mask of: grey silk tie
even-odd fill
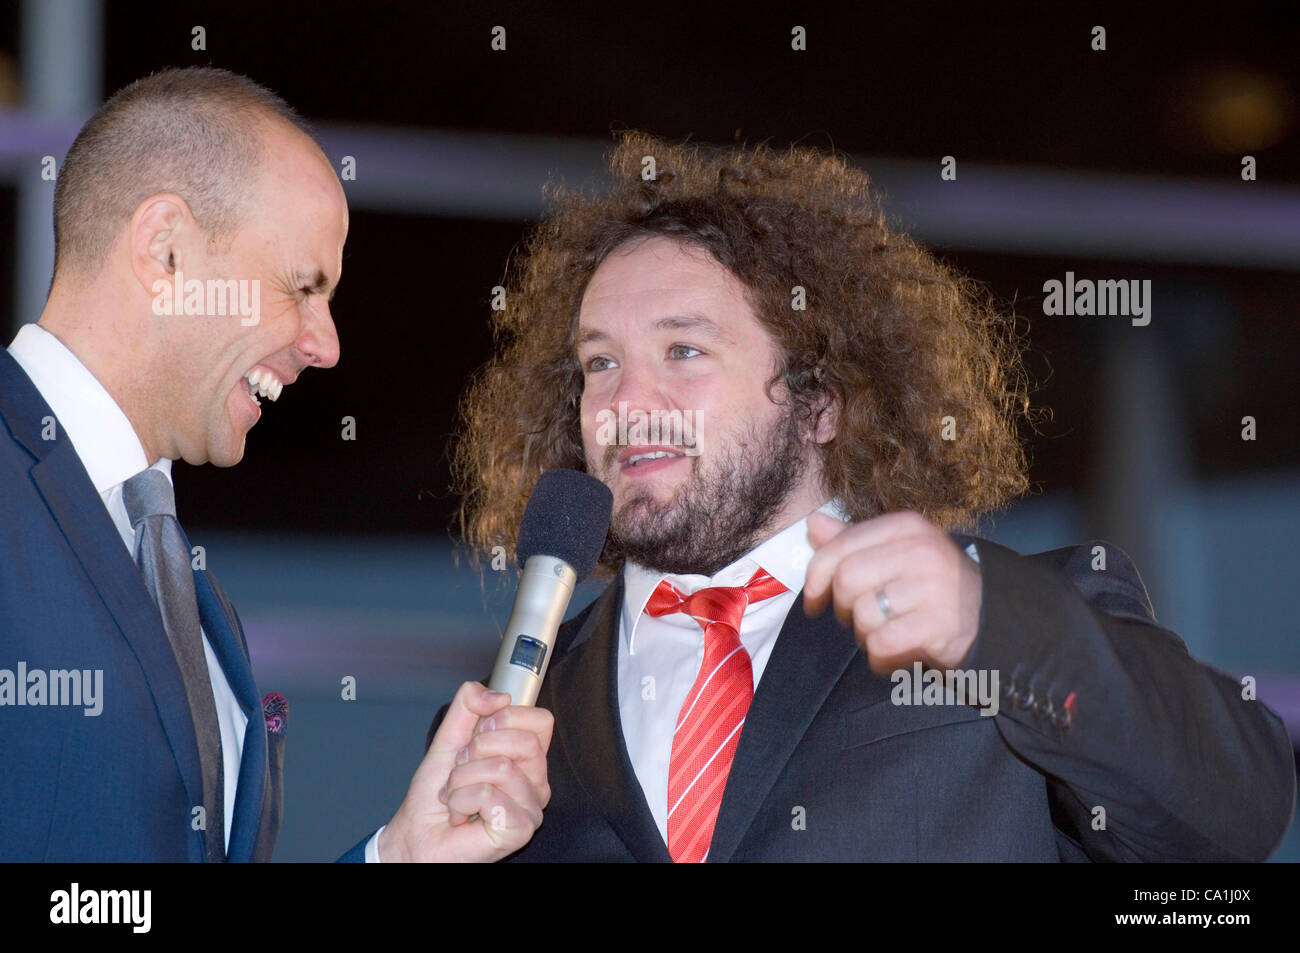
[[[157,606],[182,677],[196,733],[202,775],[205,847],[208,861],[225,861],[224,828],[223,756],[215,703],[203,646],[201,627],[188,543],[176,519],[174,493],[169,479],[159,470],[147,469],[125,481],[122,497],[134,532],[134,557],[149,592]]]

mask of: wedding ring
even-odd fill
[[[883,588],[877,591],[876,596],[877,603],[881,613],[885,620],[889,621],[891,617],[890,603]]]

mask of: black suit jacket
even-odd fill
[[[1246,701],[1236,680],[1191,659],[1179,637],[1157,625],[1143,583],[1129,558],[1114,545],[1091,543],[1025,557],[989,541],[953,534],[960,546],[974,541],[981,559],[982,601],[978,635],[962,668],[998,670],[1002,693],[998,715],[986,716],[970,705],[904,706],[892,704],[890,678],[875,675],[849,630],[829,612],[807,618],[799,598],[787,617],[752,701],[720,806],[708,861],[855,861],[1262,860],[1276,847],[1290,823],[1296,798],[1291,740],[1281,720],[1258,701]],[[617,644],[622,575],[591,605],[562,628],[537,705],[553,710],[556,726],[547,761],[552,795],[543,825],[511,861],[670,861],[623,743],[617,694]],[[1106,570],[1091,569],[1097,544],[1105,548]]]

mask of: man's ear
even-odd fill
[[[161,281],[169,283],[177,270],[183,270],[180,238],[197,225],[185,201],[174,193],[159,193],[148,198],[137,207],[130,223],[129,237],[132,269],[137,279],[148,294],[155,295],[155,282]]]
[[[821,444],[827,443],[835,437],[838,431],[839,409],[839,401],[828,394],[815,405],[813,413],[813,438],[816,443]]]
[[[840,401],[827,389],[823,389],[822,395],[813,406],[811,417],[812,421],[812,435],[815,443],[824,444],[834,438],[838,431]],[[814,377],[825,388],[825,360],[819,362],[814,370]]]

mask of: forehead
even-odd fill
[[[656,235],[615,250],[599,266],[587,285],[580,308],[579,325],[586,326],[618,319],[659,318],[669,311],[706,311],[721,324],[753,319],[742,282],[703,249]]]
[[[330,245],[343,242],[348,228],[348,211],[343,189],[327,159],[310,139],[292,127],[276,125],[266,132],[258,198],[266,219],[280,223],[284,240]]]

